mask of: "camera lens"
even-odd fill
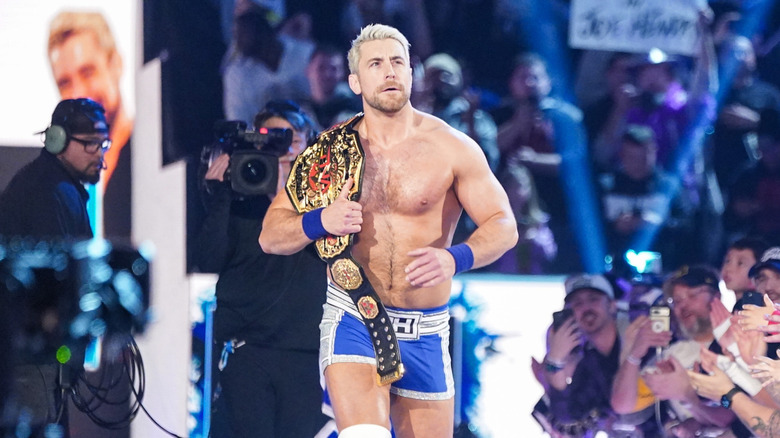
[[[241,178],[249,184],[260,184],[265,180],[267,171],[265,163],[257,159],[253,159],[246,161],[241,169]]]
[[[276,192],[278,175],[278,158],[254,149],[234,151],[231,157],[230,171],[231,175],[230,180],[232,189],[237,193],[243,195],[250,195],[271,194]]]

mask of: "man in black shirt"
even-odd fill
[[[201,270],[220,273],[216,287],[217,307],[214,319],[214,336],[216,347],[223,349],[219,367],[219,394],[214,406],[211,437],[294,437],[314,436],[328,419],[321,413],[322,397],[318,366],[319,326],[327,286],[324,262],[319,259],[312,244],[290,256],[271,255],[262,251],[257,241],[273,193],[241,195],[233,191],[225,176],[231,157],[226,152],[213,160],[205,174],[203,196],[207,211],[198,239],[198,265]],[[312,134],[311,124],[303,113],[290,102],[272,102],[255,119],[256,128],[284,128],[293,130],[293,140],[288,152],[280,158],[278,190],[282,190],[293,159],[306,146]]]
[[[39,156],[16,174],[0,197],[0,242],[12,243],[22,238],[26,241],[72,241],[91,238],[93,234],[86,206],[88,196],[83,183],[96,184],[104,167],[103,158],[105,151],[110,147],[109,128],[102,106],[93,100],[81,98],[64,100],[59,103],[52,114],[51,124],[45,131],[44,147]],[[21,354],[13,372],[14,388],[10,393],[0,393],[0,398],[8,396],[7,412],[0,429],[13,426],[22,420],[32,427],[34,437],[42,433],[46,423],[67,423],[62,401],[58,396],[61,382],[69,380],[62,368],[53,362],[39,363]],[[61,281],[46,282],[46,278],[36,278],[38,289],[46,289],[55,294],[61,293]],[[19,300],[12,299],[13,304],[20,305]],[[2,358],[7,359],[10,355],[5,353]],[[45,331],[45,326],[36,328]]]
[[[573,436],[581,436],[604,429],[606,420],[614,418],[610,403],[613,377],[618,368],[620,348],[616,319],[616,307],[613,287],[603,275],[580,274],[568,277],[565,283],[565,307],[572,310],[572,317],[551,331],[548,342],[548,349],[544,362],[546,393],[549,399],[553,427],[559,432]],[[569,364],[578,360],[572,374]]]
[[[89,99],[69,99],[59,103],[52,116],[51,126],[45,130],[45,146],[38,157],[18,172],[0,197],[0,234],[7,237],[26,236],[40,239],[45,238],[83,239],[93,237],[86,206],[88,195],[82,183],[96,184],[99,180],[103,165],[103,155],[111,143],[108,137],[108,128],[103,109],[99,104]]]
[[[653,131],[648,125],[627,125],[622,135],[618,153],[618,166],[611,172],[600,175],[599,182],[600,194],[608,247],[618,273],[628,275],[632,272],[623,257],[628,249],[648,249],[662,253],[664,262],[675,266],[687,261],[676,248],[693,245],[694,206],[686,203],[686,197],[676,196],[669,199],[674,180],[657,165],[657,145]],[[649,242],[644,240],[657,226],[658,236]]]

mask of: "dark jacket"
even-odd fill
[[[43,149],[37,158],[23,167],[13,178],[0,198],[0,234],[9,238],[16,236],[27,236],[41,239],[52,238],[73,240],[93,237],[86,206],[89,196],[81,183],[70,175],[56,156]]]
[[[264,254],[258,242],[264,216],[270,204],[270,197],[263,195],[234,200],[229,185],[210,181],[204,194],[207,214],[198,237],[196,261],[201,270],[220,273],[216,288],[217,306],[215,317],[215,338],[218,343],[234,338],[256,345],[280,349],[317,351],[319,347],[319,325],[327,286],[326,265],[317,255],[312,244],[292,256]]]

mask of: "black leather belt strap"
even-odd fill
[[[376,357],[377,383],[383,385],[392,383],[400,379],[404,373],[404,369],[396,336],[392,323],[381,300],[367,278],[361,266],[350,255],[348,250],[338,257],[328,260],[331,277],[336,284],[347,292],[361,315],[372,342]]]

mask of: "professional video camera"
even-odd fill
[[[223,153],[230,155],[230,165],[224,176],[225,180],[230,182],[233,191],[241,195],[258,195],[275,193],[277,186],[279,157],[287,153],[292,141],[292,130],[281,128],[261,128],[257,131],[247,130],[246,122],[221,120],[216,122],[214,126],[215,142],[204,147],[201,156],[201,163],[208,167],[216,157]]]

